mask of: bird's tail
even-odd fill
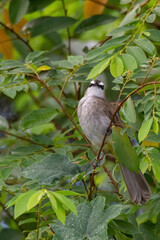
[[[140,174],[131,171],[121,164],[120,163],[120,167],[122,171],[123,177],[125,181],[132,203],[133,202],[137,204],[144,204],[150,199],[151,195],[151,191],[149,185],[146,180],[144,176],[140,170],[139,173]]]

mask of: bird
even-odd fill
[[[112,140],[112,128],[108,128],[110,124],[112,118],[115,111],[115,104],[111,103],[112,102],[107,101],[105,94],[104,87],[104,83],[99,80],[92,80],[89,85],[85,92],[84,96],[79,101],[77,109],[77,113],[80,125],[87,138],[96,149],[100,149],[105,134],[106,138],[102,151],[104,153],[113,153]],[[151,191],[149,185],[141,171],[139,169],[139,173],[134,172],[130,170],[120,163],[119,162],[120,167],[131,201],[136,204],[145,204],[151,197]],[[119,113],[117,113],[114,117],[112,124],[124,127],[123,126]]]

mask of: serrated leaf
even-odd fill
[[[26,115],[25,115],[21,121],[21,127],[25,130],[31,128],[36,127],[43,124],[50,122],[56,115],[55,110],[54,108],[39,108],[41,109],[34,110]]]
[[[116,78],[122,74],[124,69],[123,63],[121,59],[117,56],[118,57],[114,58],[110,65],[110,69],[112,76]]]
[[[141,39],[137,39],[134,41],[136,45],[138,45],[140,47],[146,52],[150,55],[153,56],[155,53],[156,55],[156,49],[154,45],[153,45],[151,41],[145,38]]]
[[[87,235],[87,240],[104,240],[108,239],[107,226],[107,225],[110,221],[118,216],[124,209],[129,208],[128,206],[120,205],[110,206],[112,207],[107,208],[107,210],[104,209],[105,204],[105,200],[103,197],[99,197],[88,203],[83,203],[78,205],[77,210],[77,216],[76,216],[72,213],[70,213],[66,218],[66,222],[64,227],[61,223],[60,224],[57,220],[53,225],[55,230],[55,235],[53,236],[53,240],[59,240],[63,239],[68,240],[76,239],[78,240],[85,239]]]
[[[138,66],[142,63],[146,61],[147,58],[144,52],[140,47],[136,46],[129,46],[131,47],[127,47],[126,52],[128,54],[132,55],[135,59],[136,61]]]
[[[148,119],[144,122],[143,123],[138,133],[138,136],[139,142],[142,142],[147,136],[151,128],[153,122],[153,118],[149,118],[151,119]]]
[[[94,79],[103,72],[108,65],[109,65],[110,61],[110,59],[106,59],[104,60],[95,66],[90,72],[87,78],[88,79],[92,79],[93,78]]]
[[[112,135],[113,147],[115,153],[120,163],[130,170],[137,173],[139,172],[139,160],[135,150],[131,144],[131,143],[128,137],[125,132],[122,136],[121,133],[121,128],[118,127],[114,127],[112,131]]]
[[[59,154],[51,154],[51,155],[28,167],[22,172],[22,175],[27,178],[39,180],[41,183],[42,184],[50,184],[54,181],[58,181],[59,180],[63,177],[76,175],[79,171],[79,169],[77,165],[75,164],[73,164],[69,161],[67,156]]]

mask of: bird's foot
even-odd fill
[[[96,157],[93,161],[93,165],[96,167],[100,167],[105,161],[105,154],[102,153],[99,157],[98,160]]]

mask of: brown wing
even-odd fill
[[[116,103],[112,102],[109,102],[105,101],[104,111],[107,116],[108,116],[111,120],[116,109]],[[113,120],[113,124],[114,124],[121,127],[123,126],[122,122],[120,118],[119,113],[116,113],[116,114]]]

